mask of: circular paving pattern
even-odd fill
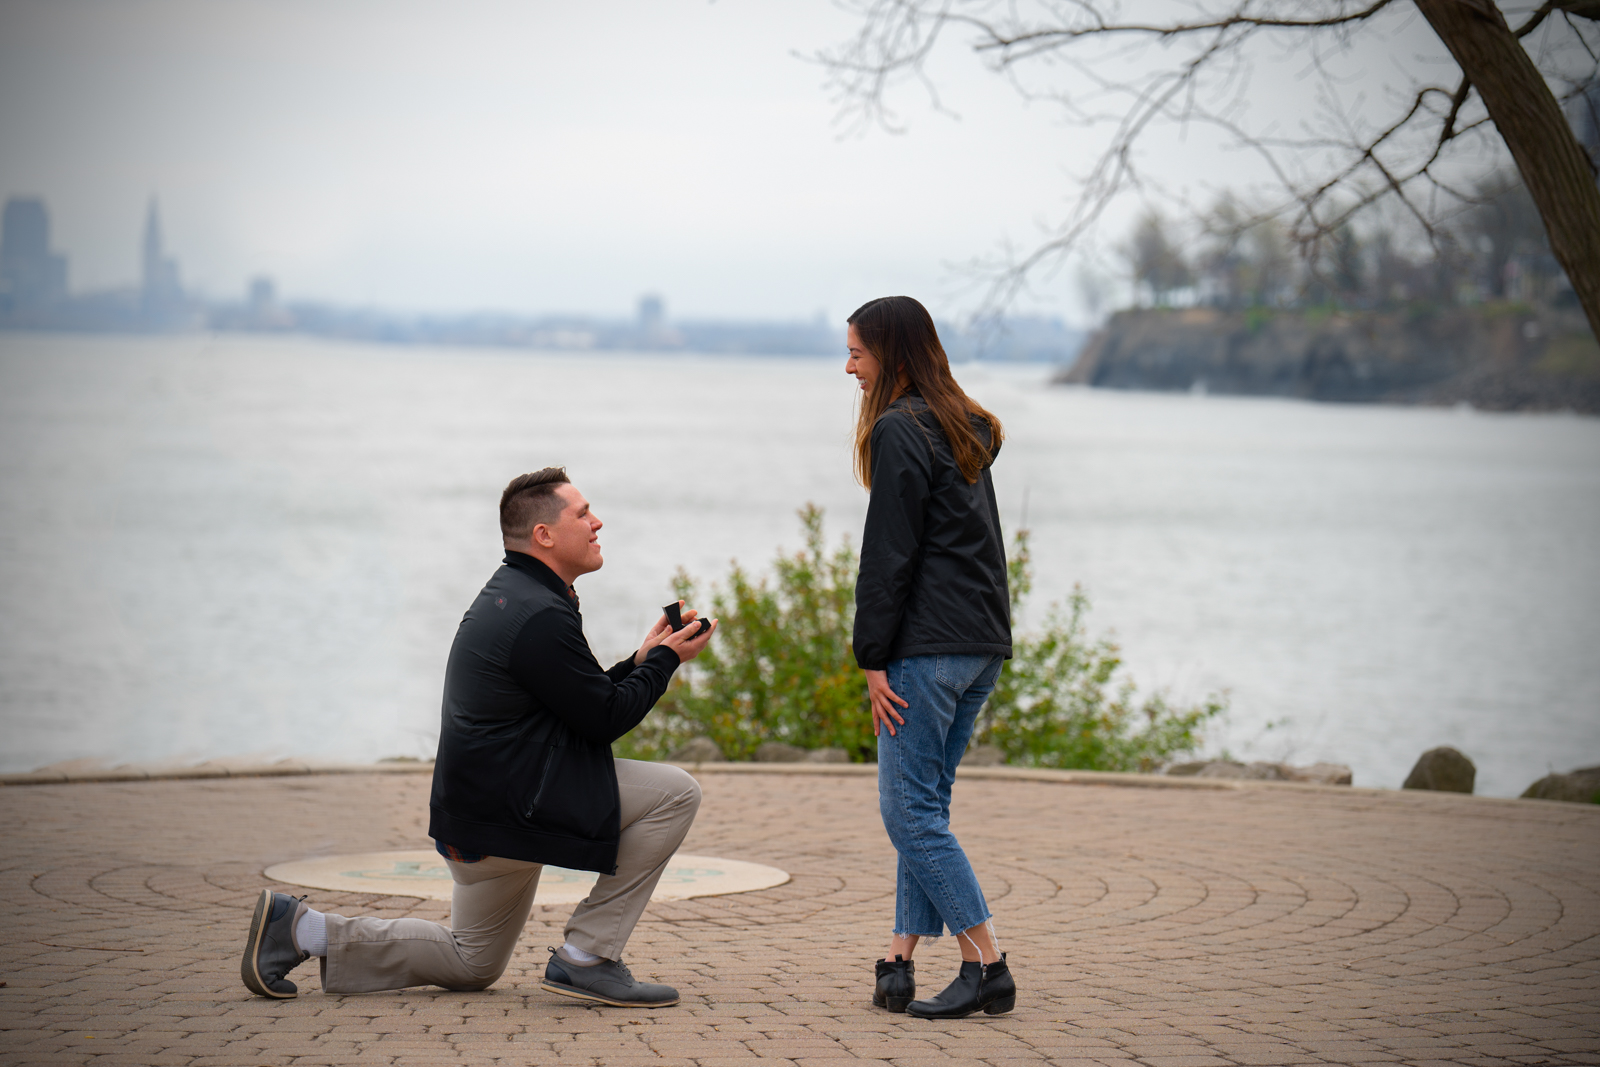
[[[450,901],[454,884],[444,859],[435,850],[411,850],[331,856],[280,863],[266,869],[264,877],[293,885],[322,889]],[[790,874],[778,868],[755,863],[679,853],[672,857],[651,900],[682,900],[768,889],[789,882]],[[595,873],[546,865],[541,872],[536,897],[538,905],[575,904],[585,898],[598,877]]]
[[[681,1005],[653,1013],[592,1008],[540,990],[547,945],[559,944],[572,907],[539,897],[505,975],[480,993],[421,988],[354,996],[325,995],[315,966],[297,968],[298,1000],[252,998],[239,983],[239,956],[255,899],[278,866],[319,852],[341,857],[338,870],[394,875],[394,852],[426,865],[428,776],[395,774],[0,787],[0,980],[0,1066],[229,1067],[504,1065],[829,1067],[856,1059],[901,1067],[1051,1063],[1076,1067],[1245,1067],[1249,1065],[1571,1065],[1600,1064],[1600,806],[1282,785],[1220,790],[1122,788],[966,777],[956,781],[953,827],[974,863],[1021,991],[1014,1013],[949,1022],[918,1020],[872,1008],[872,962],[893,926],[895,857],[879,820],[875,780],[834,773],[724,773],[699,771],[705,799],[684,848],[693,857],[737,856],[793,875],[768,889],[650,903],[625,950],[634,975],[678,987]],[[306,889],[318,911],[448,922],[450,904],[418,893],[421,868],[395,883],[364,877],[358,889]],[[938,991],[957,971],[957,946],[947,938],[917,948],[919,991]],[[371,853],[389,854],[387,866],[348,862]]]

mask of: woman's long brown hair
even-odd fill
[[[890,296],[869,301],[848,318],[864,348],[877,359],[881,373],[861,402],[855,436],[855,464],[857,477],[864,486],[871,488],[871,435],[874,424],[895,399],[913,390],[921,395],[938,422],[952,448],[956,464],[969,484],[976,482],[1004,435],[1000,420],[967,396],[954,379],[931,316],[917,300],[906,296]],[[976,415],[987,422],[992,440],[986,444],[971,425],[970,415]]]

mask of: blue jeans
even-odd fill
[[[954,934],[985,922],[992,917],[969,861],[949,827],[949,809],[955,772],[969,741],[978,712],[994,686],[1004,659],[998,655],[920,655],[891,661],[886,669],[890,688],[910,706],[896,709],[906,720],[894,736],[884,729],[877,740],[880,809],[888,836],[898,853],[895,934],[938,937],[946,926]]]

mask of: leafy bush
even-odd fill
[[[865,676],[856,666],[851,647],[857,555],[846,540],[830,554],[825,547],[822,509],[810,504],[799,510],[806,550],[775,558],[776,587],[765,576],[754,580],[735,562],[724,588],[713,590],[710,614],[720,620],[717,636],[687,670],[681,670],[654,713],[619,743],[618,755],[661,759],[690,736],[710,737],[731,760],[749,759],[760,742],[776,740],[806,748],[844,748],[855,761],[875,761],[876,748],[867,707]],[[696,606],[695,583],[681,569],[672,583],[677,596]]]
[[[721,620],[718,633],[704,654],[678,675],[655,711],[616,746],[618,756],[660,760],[693,736],[709,736],[731,760],[749,759],[761,742],[777,740],[805,748],[842,748],[858,763],[877,759],[864,679],[851,650],[857,556],[846,538],[831,554],[825,546],[822,510],[809,503],[799,511],[806,547],[793,555],[779,554],[774,563],[775,583],[752,578],[735,562],[724,588],[713,589],[710,613]],[[1012,765],[1109,770],[1148,770],[1199,746],[1201,726],[1226,708],[1218,695],[1190,708],[1171,708],[1159,694],[1138,702],[1132,683],[1115,681],[1122,662],[1114,642],[1088,639],[1084,622],[1090,605],[1081,590],[1075,590],[1064,612],[1053,607],[1041,633],[1015,637],[1014,651],[978,721],[973,743],[998,745]],[[1024,529],[1014,538],[1008,566],[1013,618],[1031,588],[1029,537]],[[673,582],[676,595],[696,605],[694,581],[680,570]]]
[[[998,745],[1010,764],[1042,767],[1147,772],[1200,746],[1202,725],[1226,710],[1226,697],[1214,694],[1196,706],[1172,709],[1159,693],[1138,702],[1132,681],[1115,682],[1122,663],[1117,645],[1108,639],[1090,640],[1084,623],[1090,604],[1082,589],[1075,587],[1064,611],[1053,605],[1039,634],[1014,635],[1012,655],[979,717],[973,743]],[[1029,531],[1021,529],[1014,538],[1007,563],[1013,619],[1031,588]]]

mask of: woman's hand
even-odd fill
[[[907,701],[900,698],[891,688],[887,678],[887,670],[864,670],[867,680],[875,737],[880,736],[882,728],[887,728],[892,737],[896,735],[895,725],[904,725],[904,719],[895,709],[895,705],[904,708],[909,706]]]

